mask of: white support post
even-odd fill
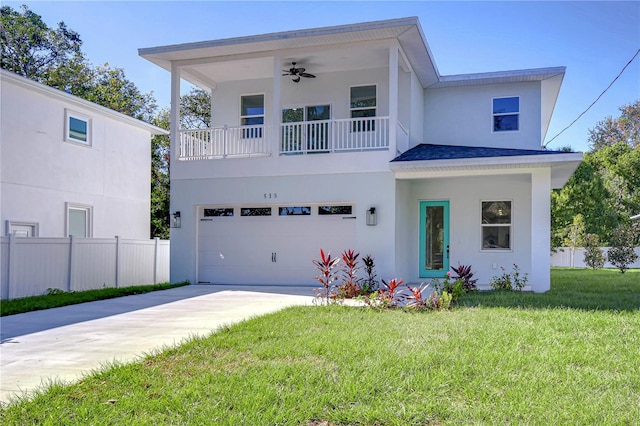
[[[17,260],[16,249],[16,237],[11,233],[9,236],[8,268],[7,299],[12,299],[18,297],[15,293],[17,288],[15,281],[16,277]]]
[[[274,157],[279,155],[280,151],[280,143],[281,101],[281,88],[282,58],[275,56],[273,62],[273,88],[271,114],[271,120],[270,118],[272,132],[265,128],[267,139],[271,144],[271,152]],[[268,113],[265,117],[269,117]]]
[[[76,239],[73,235],[69,235],[69,269],[68,274],[67,291],[70,292],[75,290],[75,270],[74,272],[75,265],[75,261],[74,256],[75,258],[76,244]]]
[[[180,118],[180,69],[176,64],[172,63],[171,66],[171,106],[170,129],[170,150],[172,159],[178,159],[180,154],[179,151],[180,144],[179,140]]]
[[[388,130],[389,150],[392,155],[395,156],[397,148],[397,140],[398,106],[398,87],[399,83],[398,66],[399,55],[398,46],[394,44],[389,49],[389,126]]]
[[[153,284],[157,284],[158,283],[157,279],[158,273],[158,261],[159,239],[158,237],[154,237],[154,249],[153,270]]]
[[[121,245],[120,238],[119,236],[115,236],[115,280],[114,284],[115,288],[119,287],[121,269],[120,265],[121,249]]]
[[[529,281],[531,284],[532,291],[539,293],[548,291],[550,288],[550,226],[551,221],[550,214],[551,181],[550,168],[536,168],[531,175],[531,272]]]

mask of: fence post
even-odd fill
[[[15,279],[15,272],[17,265],[16,252],[15,254],[16,239],[15,235],[13,233],[9,234],[8,257],[8,272],[7,295],[7,299],[15,298],[15,291],[12,292],[13,286]]]
[[[75,244],[76,246],[76,241],[74,236],[70,234],[69,239],[69,260],[68,264],[69,266],[69,270],[67,286],[67,291],[70,292],[74,290],[75,284],[75,278],[74,269],[75,265],[74,258],[74,254],[76,249]]]
[[[115,275],[115,288],[119,287],[120,276],[119,278],[120,272],[120,238],[119,236],[115,236],[115,264],[116,268]]]
[[[153,270],[153,284],[157,284],[158,283],[157,279],[158,271],[158,261],[159,239],[158,237],[154,237],[154,249]]]

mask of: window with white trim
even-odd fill
[[[18,237],[38,237],[39,228],[39,224],[35,222],[22,222],[6,220],[6,235],[12,235]]]
[[[75,143],[91,146],[91,119],[89,116],[72,111],[68,109],[65,109],[65,141]]]
[[[90,206],[67,203],[66,222],[67,236],[73,236],[83,238],[92,238],[92,207]]]
[[[258,94],[254,95],[241,95],[241,105],[240,120],[241,126],[246,126],[250,128],[242,130],[242,136],[244,139],[257,138],[262,138],[263,134],[263,128],[265,116],[264,99],[264,94]]]
[[[376,85],[368,85],[364,86],[354,86],[350,87],[350,114],[352,119],[371,117],[375,117],[377,109],[377,89]],[[375,123],[371,120],[362,121],[358,120],[353,123],[352,132],[369,131],[373,131]]]
[[[482,250],[510,250],[512,247],[511,235],[512,235],[512,201],[500,200],[502,201],[481,201],[481,216],[482,244]]]
[[[492,102],[493,132],[514,131],[519,131],[519,115],[520,111],[519,104],[519,97],[511,97],[493,98]]]

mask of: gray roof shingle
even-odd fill
[[[514,149],[481,147],[427,144],[420,144],[393,159],[392,162],[416,161],[443,160],[474,158],[502,157],[517,156],[545,155],[554,154],[566,154],[566,152],[557,151],[541,150]]]

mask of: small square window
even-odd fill
[[[83,238],[92,238],[92,207],[83,205],[78,205],[67,203],[67,236],[73,236]]]
[[[492,105],[493,129],[494,132],[510,131],[519,131],[519,97],[507,97],[505,98],[494,98]]]
[[[67,109],[65,112],[65,141],[87,145],[91,145],[91,120],[88,116],[71,111]]]
[[[39,228],[39,224],[35,222],[23,222],[11,221],[7,220],[6,223],[6,235],[12,235],[18,237],[38,237]]]

